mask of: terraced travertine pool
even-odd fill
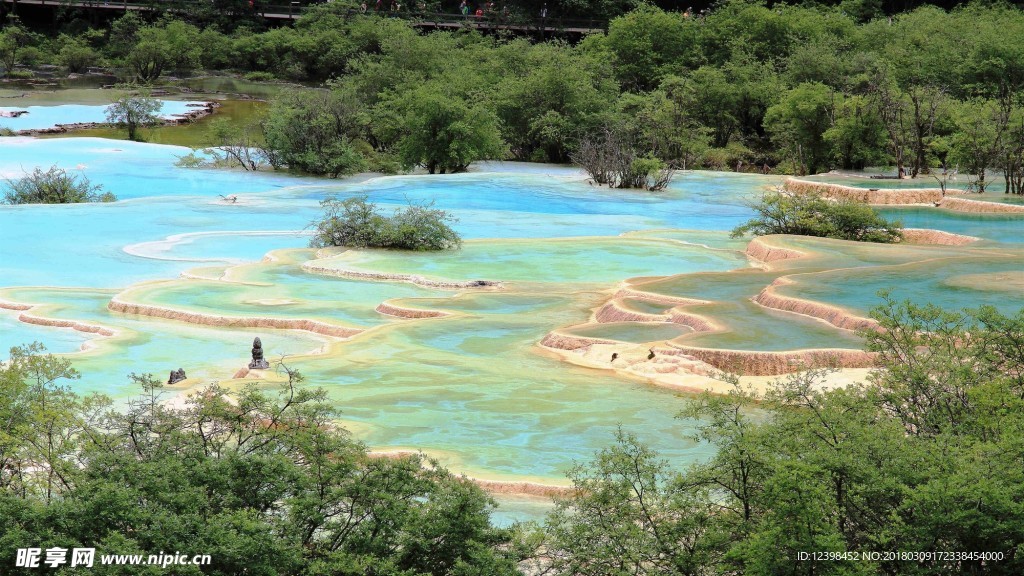
[[[45,139],[0,138],[0,175],[9,178],[51,163],[87,176],[121,199],[113,204],[62,206],[0,206],[0,346],[37,341],[73,359],[84,377],[74,386],[124,399],[135,393],[126,374],[184,368],[191,379],[174,392],[216,381],[233,386],[255,336],[260,336],[271,359],[282,359],[305,374],[307,385],[325,387],[355,434],[375,449],[423,449],[454,469],[482,478],[564,484],[564,471],[608,443],[619,424],[638,435],[678,466],[708,458],[709,448],[692,440],[694,422],[675,418],[691,390],[716,386],[701,361],[671,354],[694,346],[765,354],[812,348],[857,350],[860,337],[823,320],[751,300],[770,287],[775,296],[836,307],[857,318],[867,315],[879,289],[956,308],[990,302],[1009,312],[1022,306],[1024,217],[962,214],[925,208],[888,208],[910,223],[984,238],[965,246],[881,246],[792,237],[765,238],[775,250],[791,251],[793,257],[765,263],[745,253],[746,242],[729,238],[727,231],[750,216],[749,200],[781,178],[708,172],[682,173],[668,191],[657,193],[596,189],[571,167],[485,162],[464,175],[363,177],[334,181],[267,173],[176,168],[186,148],[89,138]],[[320,199],[359,194],[390,209],[410,201],[430,201],[455,214],[466,243],[461,251],[435,254],[307,249],[309,222],[318,216]],[[503,520],[535,516],[548,505],[518,496],[504,498]],[[482,278],[501,285],[462,289],[452,284]],[[280,377],[271,371],[245,377],[270,384]],[[770,377],[750,372],[749,381],[762,384]]]

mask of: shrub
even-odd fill
[[[85,42],[77,38],[61,35],[60,40],[62,45],[58,53],[57,58],[58,62],[66,68],[71,73],[78,73],[86,71],[89,67],[95,65],[99,60],[99,54]]]
[[[461,246],[461,237],[448,224],[457,221],[445,211],[433,208],[432,204],[422,205],[412,205],[396,211],[390,218],[379,213],[375,204],[368,202],[366,195],[342,200],[329,198],[320,203],[324,210],[323,218],[312,224],[316,231],[310,245],[314,247],[343,246],[358,248],[383,248],[426,251],[455,249]]]
[[[747,235],[791,234],[859,241],[886,243],[899,242],[902,238],[901,226],[899,222],[888,221],[868,205],[851,201],[833,201],[814,194],[793,195],[781,192],[773,192],[765,195],[753,208],[759,216],[732,230],[732,237]]]
[[[87,177],[72,175],[55,165],[45,171],[37,167],[32,172],[19,179],[6,181],[7,189],[4,194],[4,202],[8,204],[58,204],[92,202],[111,202],[117,200],[111,192],[102,192],[102,186],[91,184]]]
[[[254,72],[249,72],[244,75],[244,79],[252,81],[273,81],[277,79],[272,73],[264,71],[252,71]]]

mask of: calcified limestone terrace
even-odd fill
[[[55,162],[80,171],[124,200],[110,205],[0,207],[0,343],[7,346],[39,339],[58,352],[72,354],[84,377],[75,387],[124,399],[134,392],[124,375],[132,371],[164,375],[190,357],[183,390],[216,381],[230,387],[258,381],[270,387],[283,377],[272,370],[247,370],[253,337],[260,336],[271,363],[281,358],[303,372],[309,385],[324,386],[340,409],[343,424],[380,451],[422,450],[500,492],[555,494],[569,465],[605,445],[619,423],[680,465],[708,457],[709,447],[692,442],[693,422],[675,419],[683,401],[677,393],[727,387],[712,376],[720,369],[744,370],[746,382],[762,387],[775,375],[822,361],[848,367],[836,376],[841,383],[862,377],[870,360],[853,328],[867,318],[878,288],[895,288],[897,295],[958,307],[986,303],[1020,306],[1021,215],[970,214],[925,207],[884,209],[916,228],[941,230],[909,233],[905,245],[885,246],[793,237],[734,240],[725,232],[750,216],[747,201],[779,178],[715,173],[684,173],[669,191],[656,194],[592,189],[575,170],[553,166],[486,164],[465,175],[362,178],[336,182],[267,174],[182,170],[172,164],[187,149],[84,138],[55,141],[0,139],[0,173],[8,177]],[[365,193],[388,210],[410,199],[453,211],[467,243],[459,252],[410,254],[373,250],[304,249],[321,198]],[[538,503],[503,494],[517,506],[538,508]],[[238,203],[224,203],[219,195],[237,195]]]
[[[1020,299],[1006,298],[1004,285],[1016,286],[1024,268],[1024,254],[1014,248],[981,242],[976,238],[929,230],[912,230],[903,245],[860,244],[833,240],[781,236],[756,238],[747,245],[746,253],[762,263],[759,272],[747,269],[724,273],[699,273],[659,279],[632,279],[608,301],[594,310],[589,323],[550,333],[541,344],[562,352],[565,357],[634,374],[648,374],[655,382],[677,387],[684,373],[707,374],[717,370],[756,375],[778,375],[816,364],[852,368],[872,366],[873,358],[861,350],[853,333],[878,327],[869,316],[881,290],[893,290],[894,296],[956,308],[988,304],[1010,313],[1020,307]],[[693,331],[669,338],[652,331],[647,339],[595,330],[604,323],[612,327],[624,322],[657,326],[681,322]],[[775,339],[753,338],[749,335],[773,335]],[[800,334],[792,333],[801,324]]]
[[[902,205],[906,206],[929,204],[947,210],[970,213],[1009,214],[1024,214],[1024,205],[1008,203],[1012,198],[987,195],[984,200],[955,197],[966,192],[952,186],[944,191],[939,188],[870,188],[792,178],[786,178],[781,186],[787,191],[798,194],[818,194],[826,198],[855,201],[875,205]]]

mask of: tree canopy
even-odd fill
[[[126,128],[130,140],[137,140],[139,137],[138,128],[156,124],[160,121],[159,112],[163,106],[160,101],[150,97],[146,93],[124,95],[106,108],[106,118],[107,122]]]

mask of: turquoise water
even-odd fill
[[[962,213],[949,211],[906,207],[908,208],[886,208],[879,210],[885,217],[901,220],[904,226],[914,228],[932,228],[972,236],[1003,243],[1019,244],[1024,242],[1024,215]]]
[[[38,341],[46,343],[50,351],[56,353],[69,353],[78,351],[85,342],[93,336],[74,330],[35,325],[21,322],[17,319],[20,312],[14,311],[0,310],[0,356],[5,358],[9,349],[15,346],[19,346]]]
[[[840,270],[800,276],[797,284],[779,288],[777,292],[838,304],[864,315],[878,304],[877,293],[882,290],[890,291],[897,300],[910,299],[916,302],[926,302],[951,310],[974,308],[984,305],[992,306],[1006,314],[1012,314],[1021,308],[1021,289],[1024,285],[1024,257],[998,257],[993,255],[985,258],[952,258],[936,260],[921,264],[881,267],[865,270]],[[1002,285],[1018,277],[1015,285]],[[964,277],[970,277],[970,282],[958,281]]]
[[[690,271],[725,270],[747,266],[747,259],[737,252],[707,250],[699,247],[667,242],[629,238],[583,238],[563,240],[506,241],[467,242],[460,251],[437,254],[423,253],[408,254],[380,250],[343,253],[333,258],[323,260],[317,264],[324,267],[421,276],[431,279],[449,281],[484,279],[519,282],[588,283],[608,284],[624,278],[645,275],[663,275]]]
[[[122,199],[106,205],[0,207],[1,285],[76,287],[68,292],[29,288],[4,292],[6,299],[42,305],[39,315],[90,322],[119,331],[114,338],[87,337],[95,349],[74,356],[83,374],[82,389],[102,390],[119,397],[132,393],[125,376],[130,371],[164,373],[181,365],[189,375],[215,380],[229,378],[242,364],[254,331],[195,326],[149,317],[110,313],[105,304],[113,295],[141,281],[163,280],[127,291],[122,297],[186,312],[320,319],[347,326],[381,329],[337,346],[330,355],[304,357],[300,354],[323,347],[321,337],[294,331],[258,330],[275,354],[295,355],[310,384],[327,386],[343,408],[343,417],[371,446],[424,448],[456,466],[484,475],[558,479],[573,460],[584,459],[609,440],[617,423],[644,428],[643,435],[674,459],[687,462],[707,456],[707,449],[686,440],[688,427],[673,418],[683,402],[672,393],[591,370],[576,369],[537,353],[536,344],[549,330],[580,322],[601,300],[601,290],[626,277],[705,269],[724,270],[747,265],[735,251],[716,251],[665,240],[607,238],[637,229],[687,226],[710,230],[735,225],[749,214],[743,197],[763,179],[723,174],[687,174],[671,191],[655,194],[599,190],[584,184],[576,170],[553,166],[487,165],[478,172],[442,178],[384,177],[335,182],[277,174],[183,169],[173,164],[188,149],[86,138],[46,140],[0,139],[0,172],[9,177],[52,163],[80,172]],[[457,228],[467,239],[522,239],[520,244],[485,243],[459,254],[390,262],[413,273],[476,277],[482,271],[522,283],[546,276],[541,289],[460,295],[399,283],[363,282],[309,274],[300,269],[310,250],[278,262],[232,270],[232,283],[173,279],[193,266],[258,260],[271,249],[302,247],[309,239],[304,229],[319,214],[319,200],[332,195],[367,194],[387,211],[408,201],[434,201],[460,218]],[[81,332],[17,327],[10,338],[40,340],[56,351],[69,352],[82,346]],[[459,316],[435,321],[405,321],[377,314],[374,309],[383,301],[455,312]],[[220,196],[237,195],[238,203],[226,203]]]
[[[692,332],[689,328],[673,323],[666,323],[652,324],[632,322],[615,322],[611,323],[604,323],[582,328],[567,330],[566,333],[593,338],[614,340],[639,344],[663,340],[670,340]]]
[[[0,112],[25,111],[29,112],[16,118],[0,117],[0,127],[9,128],[15,131],[51,128],[61,124],[84,123],[106,123],[106,105],[64,104],[63,105],[41,106],[11,107],[0,106]],[[161,106],[158,115],[163,118],[172,118],[194,110],[205,103],[201,102],[164,100],[160,100]]]
[[[309,385],[325,387],[341,409],[343,422],[372,447],[423,449],[458,470],[487,477],[564,481],[564,471],[609,442],[620,423],[679,465],[706,459],[711,450],[690,440],[694,423],[674,418],[687,399],[671,391],[605,371],[575,367],[541,350],[536,344],[555,329],[637,343],[674,338],[693,345],[775,350],[820,346],[858,347],[857,337],[814,320],[763,309],[749,299],[784,274],[822,273],[820,284],[794,285],[793,294],[853,306],[871,301],[861,288],[904,282],[904,276],[879,269],[863,276],[828,272],[837,268],[903,264],[928,258],[962,256],[973,248],[873,247],[835,241],[790,241],[813,257],[777,263],[772,270],[750,269],[742,240],[729,239],[725,232],[751,216],[747,201],[780,178],[703,172],[682,174],[668,191],[654,193],[590,187],[576,169],[559,166],[485,162],[466,175],[366,176],[337,182],[282,174],[177,168],[173,163],[189,149],[91,138],[48,140],[5,138],[0,140],[0,177],[13,178],[36,166],[58,165],[86,176],[122,199],[113,204],[62,206],[0,206],[0,299],[39,304],[32,314],[99,325],[117,332],[112,338],[20,323],[14,313],[0,312],[0,346],[39,339],[56,352],[69,353],[83,374],[81,389],[102,391],[122,399],[134,392],[125,376],[131,371],[164,374],[179,367],[204,382],[228,380],[245,363],[252,337],[261,335],[271,358],[285,357],[305,374]],[[304,247],[322,199],[365,194],[387,211],[411,202],[430,202],[453,213],[467,243],[461,252],[411,255],[377,251],[351,252],[323,259]],[[702,298],[712,302],[691,309],[720,323],[723,331],[700,334],[666,323],[585,324],[629,279],[641,289],[664,295]],[[965,289],[973,284],[999,285],[1021,260],[986,261],[993,252],[978,253],[967,268],[925,268],[906,277],[907,294],[923,299],[939,293],[952,304],[1002,295],[1006,308],[1022,303],[1019,294]],[[113,297],[178,313],[315,320],[367,331],[343,342],[303,331],[215,327],[112,312],[106,306]],[[1019,253],[1020,235],[1024,219],[962,215],[924,209],[899,212],[909,223],[988,237],[987,250]],[[408,283],[355,280],[309,273],[306,263],[378,273],[420,275],[439,280],[492,279],[507,282],[503,290],[465,291],[427,288]],[[450,313],[445,318],[401,319],[376,312],[380,303]],[[625,307],[661,314],[670,306],[632,297]],[[504,522],[544,505],[512,502]],[[197,266],[204,280],[179,277]]]
[[[90,335],[93,350],[71,356],[82,377],[75,387],[78,392],[103,392],[115,398],[127,398],[138,391],[127,378],[128,373],[152,373],[162,378],[171,370],[182,367],[189,376],[216,380],[227,379],[248,363],[253,338],[262,335],[267,359],[274,359],[320,349],[327,342],[322,338],[301,331],[276,331],[269,338],[264,330],[236,329],[227,330],[169,321],[156,322],[141,316],[108,313],[107,304],[114,292],[99,290],[29,288],[0,291],[0,297],[40,305],[30,313],[49,318],[72,320],[113,331],[115,336],[97,338]],[[41,341],[52,352],[72,352],[68,348],[82,333],[70,329],[42,328],[28,341]]]

